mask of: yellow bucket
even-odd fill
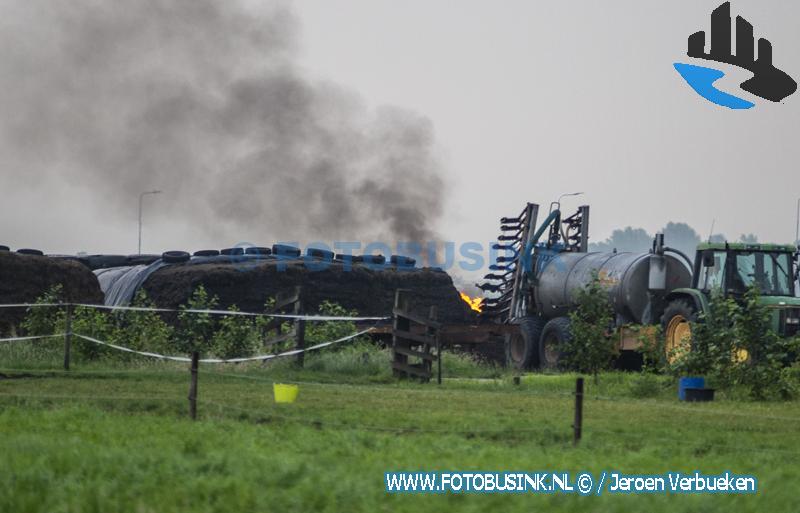
[[[283,384],[273,383],[274,398],[276,403],[293,403],[298,395],[299,389],[298,385]]]

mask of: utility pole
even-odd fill
[[[795,243],[796,245],[800,245],[800,198],[798,198],[797,203],[797,213],[796,230]]]
[[[150,194],[158,194],[163,191],[157,190],[153,190],[151,191],[147,191],[140,193],[139,198],[138,223],[138,254],[141,255],[141,249],[142,227],[142,214],[143,196]]]

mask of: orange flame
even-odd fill
[[[481,312],[484,299],[477,297],[473,298],[463,292],[460,292],[461,299],[469,305],[471,309],[477,312]]]

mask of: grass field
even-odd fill
[[[44,369],[57,355],[23,369],[14,354],[0,354],[0,507],[1,512],[180,512],[301,511],[725,511],[793,511],[800,503],[794,487],[800,476],[799,402],[759,403],[724,398],[712,404],[680,404],[669,381],[642,381],[636,374],[603,374],[597,387],[588,379],[583,442],[575,449],[571,442],[574,375],[528,375],[515,387],[510,376],[489,368],[465,373],[480,377],[445,380],[443,386],[394,382],[381,361],[361,372],[344,372],[354,359],[328,356],[337,365],[309,362],[310,370],[296,371],[290,365],[238,367],[201,366],[198,422],[187,420],[188,373],[183,365],[79,364],[69,373]],[[395,470],[535,470],[599,471],[612,469],[632,473],[657,473],[672,470],[755,474],[760,488],[755,496],[616,496],[447,494],[443,495],[390,495],[385,492],[384,472]],[[273,403],[272,381],[302,381],[297,402],[289,405]],[[448,373],[465,366],[460,360],[447,363]]]

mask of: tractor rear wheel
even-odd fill
[[[539,367],[539,359],[538,346],[545,320],[537,316],[525,316],[520,319],[519,324],[519,333],[507,334],[505,338],[505,343],[506,361],[508,366],[520,370],[526,370]]]
[[[692,337],[691,323],[696,320],[696,311],[694,305],[684,299],[673,300],[667,307],[661,319],[661,323],[665,341],[664,349],[667,360],[671,363],[676,359],[679,353],[690,350]]]
[[[545,326],[542,335],[539,346],[541,369],[556,370],[562,365],[565,346],[571,341],[572,336],[570,326],[570,321],[568,317],[559,317],[550,320]]]

